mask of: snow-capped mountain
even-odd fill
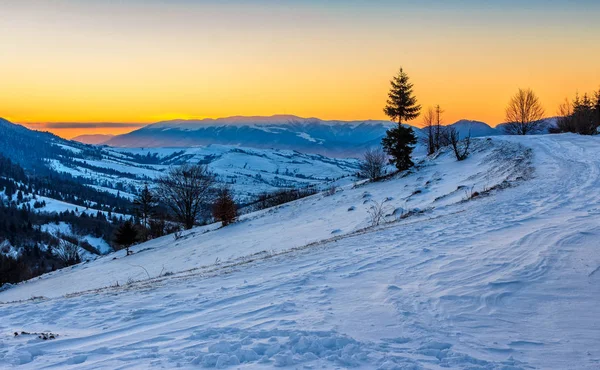
[[[316,118],[304,118],[288,115],[247,117],[239,116],[215,119],[191,120],[174,120],[155,123],[126,134],[116,136],[102,143],[116,147],[185,147],[212,144],[230,145],[257,148],[289,149],[307,153],[321,154],[333,157],[359,157],[368,149],[379,145],[387,130],[396,123],[380,120],[348,121],[329,121]],[[472,137],[492,136],[505,134],[501,124],[495,129],[482,121],[461,120],[447,126],[458,129],[461,139],[470,133]],[[420,139],[426,135],[424,130],[415,126],[411,126]]]
[[[116,136],[102,143],[116,147],[186,147],[202,145],[215,144],[260,148],[288,149],[308,153],[320,154],[332,157],[360,157],[366,149],[379,146],[387,130],[396,123],[380,120],[346,121],[333,120],[329,121],[316,118],[305,118],[289,115],[276,115],[267,117],[262,116],[250,117],[239,116],[215,119],[191,120],[173,120],[154,123],[129,133]],[[457,128],[462,139],[469,134],[473,137],[505,135],[502,123],[494,128],[483,122],[467,120],[460,120],[447,126]],[[419,139],[426,135],[424,130],[415,126],[411,126]],[[544,121],[545,128],[542,133],[547,133],[547,127],[554,125],[554,119],[548,119]]]
[[[459,137],[463,138],[470,134],[473,137],[478,137],[499,135],[503,134],[498,130],[491,127],[487,124],[483,122],[478,121],[466,120],[460,120],[448,126],[456,129],[459,133]]]
[[[172,166],[188,163],[202,163],[208,165],[209,169],[215,173],[219,182],[230,186],[240,201],[246,201],[260,193],[273,191],[278,189],[314,186],[357,173],[358,161],[354,159],[331,158],[316,154],[306,154],[291,150],[265,149],[247,148],[238,146],[213,144],[188,148],[116,148],[104,146],[100,147],[63,139],[50,133],[33,131],[5,120],[0,120],[0,153],[30,171],[59,173],[64,174],[95,189],[130,198],[147,182],[151,183],[154,179]]]
[[[328,121],[315,118],[303,118],[287,115],[276,115],[269,117],[234,117],[215,119],[193,120],[176,120],[160,122],[146,126],[130,133],[117,136],[109,140],[105,144],[118,147],[184,147],[213,144],[229,145],[268,149],[281,149],[339,157],[349,157],[361,155],[368,148],[379,144],[387,129],[393,126],[393,122],[372,120],[358,121]]]
[[[99,145],[104,143],[114,137],[114,135],[106,134],[91,134],[89,135],[80,135],[76,137],[72,138],[72,140],[86,144]]]

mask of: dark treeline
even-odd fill
[[[51,248],[43,249],[36,245],[24,245],[20,251],[18,257],[12,257],[0,252],[0,287],[7,283],[14,284],[66,266],[53,252]]]
[[[132,207],[132,203],[127,199],[108,192],[99,191],[95,189],[73,180],[66,175],[49,172],[43,175],[33,175],[27,174],[23,168],[8,158],[0,154],[0,190],[4,189],[5,194],[10,197],[20,191],[26,194],[32,194],[38,196],[43,196],[59,200],[84,207],[90,207],[101,210],[127,214],[131,213]]]
[[[65,261],[56,258],[56,251],[61,247],[61,243],[68,242],[84,249],[93,254],[99,254],[96,249],[76,235],[89,235],[110,241],[117,225],[123,222],[122,218],[113,215],[110,220],[103,212],[98,212],[94,215],[89,215],[85,213],[77,214],[73,211],[67,211],[59,213],[37,213],[22,203],[19,207],[15,201],[8,204],[0,201],[0,286],[5,283],[16,283],[68,265]],[[42,225],[57,224],[62,222],[69,224],[72,232],[68,234],[56,233],[57,234],[42,230]],[[20,269],[22,273],[14,273]],[[11,254],[11,247],[15,253]],[[19,267],[16,271],[15,266]]]
[[[31,174],[47,175],[52,172],[44,162],[39,158],[55,159],[66,158],[74,156],[74,152],[55,144],[61,139],[50,133],[33,131],[29,130],[24,127],[12,124],[6,121],[0,120],[0,147],[4,156],[12,159],[22,167],[28,170]],[[85,145],[77,143],[72,143],[75,148],[81,152],[77,155],[92,159],[101,159],[101,150],[92,146]]]
[[[121,217],[117,218],[113,213],[131,214],[133,206],[129,200],[107,192],[102,192],[50,171],[27,171],[18,164],[0,154],[0,249],[0,285],[7,283],[15,283],[78,262],[78,260],[62,260],[57,257],[57,252],[66,242],[93,253],[98,254],[94,247],[75,235],[90,235],[94,237],[102,238],[111,244],[112,236],[117,225],[124,221]],[[47,213],[43,211],[47,201],[40,197],[46,197],[81,206],[81,211],[91,207],[98,210],[94,213],[68,211]],[[41,226],[61,222],[70,225],[72,235],[54,234],[43,230]]]
[[[575,98],[570,102],[567,98],[559,108],[559,116],[555,127],[550,130],[554,133],[569,132],[587,135],[591,135],[598,134],[598,130],[600,126],[600,89],[592,95],[585,94],[581,97],[577,94]]]

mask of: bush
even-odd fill
[[[255,210],[259,210],[268,208],[283,204],[299,199],[316,194],[317,190],[313,188],[305,188],[299,189],[278,190],[274,192],[270,193],[262,193],[258,195],[257,199],[254,203],[250,204]]]
[[[58,245],[54,250],[54,252],[58,259],[63,262],[64,266],[69,266],[77,264],[81,262],[80,257],[78,251],[79,248],[77,244],[71,242],[66,240],[61,240]]]
[[[371,205],[367,212],[369,216],[369,220],[372,226],[376,226],[380,224],[385,221],[386,214],[388,210],[386,203],[389,199],[385,199],[384,201],[378,202],[371,200]]]
[[[335,185],[331,185],[331,186],[324,190],[324,195],[327,196],[331,196],[335,194],[337,190],[337,187]]]
[[[376,149],[371,149],[365,152],[363,159],[359,165],[359,169],[361,177],[367,178],[372,180],[376,180],[383,176],[385,166],[388,160],[387,156],[380,147]]]
[[[227,226],[235,221],[237,217],[237,207],[234,200],[230,190],[227,188],[223,188],[218,190],[217,197],[213,206],[213,216],[216,221],[221,221],[223,226]]]
[[[446,130],[447,136],[456,158],[458,162],[464,160],[469,156],[470,152],[471,136],[470,130],[466,137],[462,141],[459,139],[459,135],[458,131],[454,128],[450,128]]]

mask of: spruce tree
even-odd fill
[[[421,106],[417,104],[416,98],[413,94],[413,84],[409,82],[409,76],[400,68],[399,73],[390,81],[391,87],[388,96],[387,104],[384,110],[385,114],[393,121],[397,120],[399,125],[403,123],[414,119],[418,117],[420,113]]]
[[[138,239],[138,234],[136,229],[131,221],[127,221],[121,225],[116,231],[114,240],[116,244],[122,248],[126,248],[126,254],[129,255],[131,254],[129,249]]]
[[[391,156],[390,163],[394,164],[398,170],[402,171],[408,169],[414,165],[411,159],[411,155],[417,140],[411,127],[403,126],[398,126],[387,131],[387,135],[382,140],[382,145],[385,151]]]
[[[384,110],[385,114],[393,121],[398,121],[398,126],[387,131],[386,136],[382,140],[382,145],[387,154],[391,156],[390,162],[396,166],[398,170],[402,171],[407,169],[414,165],[411,159],[412,151],[416,142],[416,138],[411,127],[402,126],[403,122],[409,121],[419,117],[421,106],[417,104],[417,100],[413,93],[413,84],[409,82],[409,76],[400,68],[398,75],[393,78],[390,82],[391,86],[388,96],[387,104]]]
[[[596,123],[596,128],[598,129],[600,126],[600,90],[598,90],[595,94],[595,104],[594,104]]]
[[[149,228],[149,221],[153,213],[157,203],[153,194],[149,189],[147,184],[145,184],[144,188],[139,195],[134,201],[134,204],[136,208],[137,214],[140,218],[144,227]]]

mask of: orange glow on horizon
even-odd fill
[[[422,109],[439,104],[444,111],[444,123],[465,119],[484,121],[492,126],[503,122],[505,105],[518,88],[532,88],[540,98],[548,116],[554,116],[564,98],[600,89],[600,48],[589,47],[598,43],[600,26],[590,8],[577,8],[532,10],[509,7],[490,10],[474,1],[470,8],[440,5],[437,9],[410,2],[382,5],[378,2],[349,5],[259,1],[234,5],[181,2],[143,2],[59,1],[50,5],[46,1],[26,0],[1,5],[5,21],[0,23],[0,43],[4,46],[0,63],[0,116],[18,123],[41,122],[156,122],[160,120],[284,114],[342,120],[387,119],[383,113],[390,80],[401,65],[409,75]],[[68,138],[82,134],[101,133],[120,134],[138,127],[91,127],[81,128],[41,128]],[[421,117],[410,124],[420,125]]]

